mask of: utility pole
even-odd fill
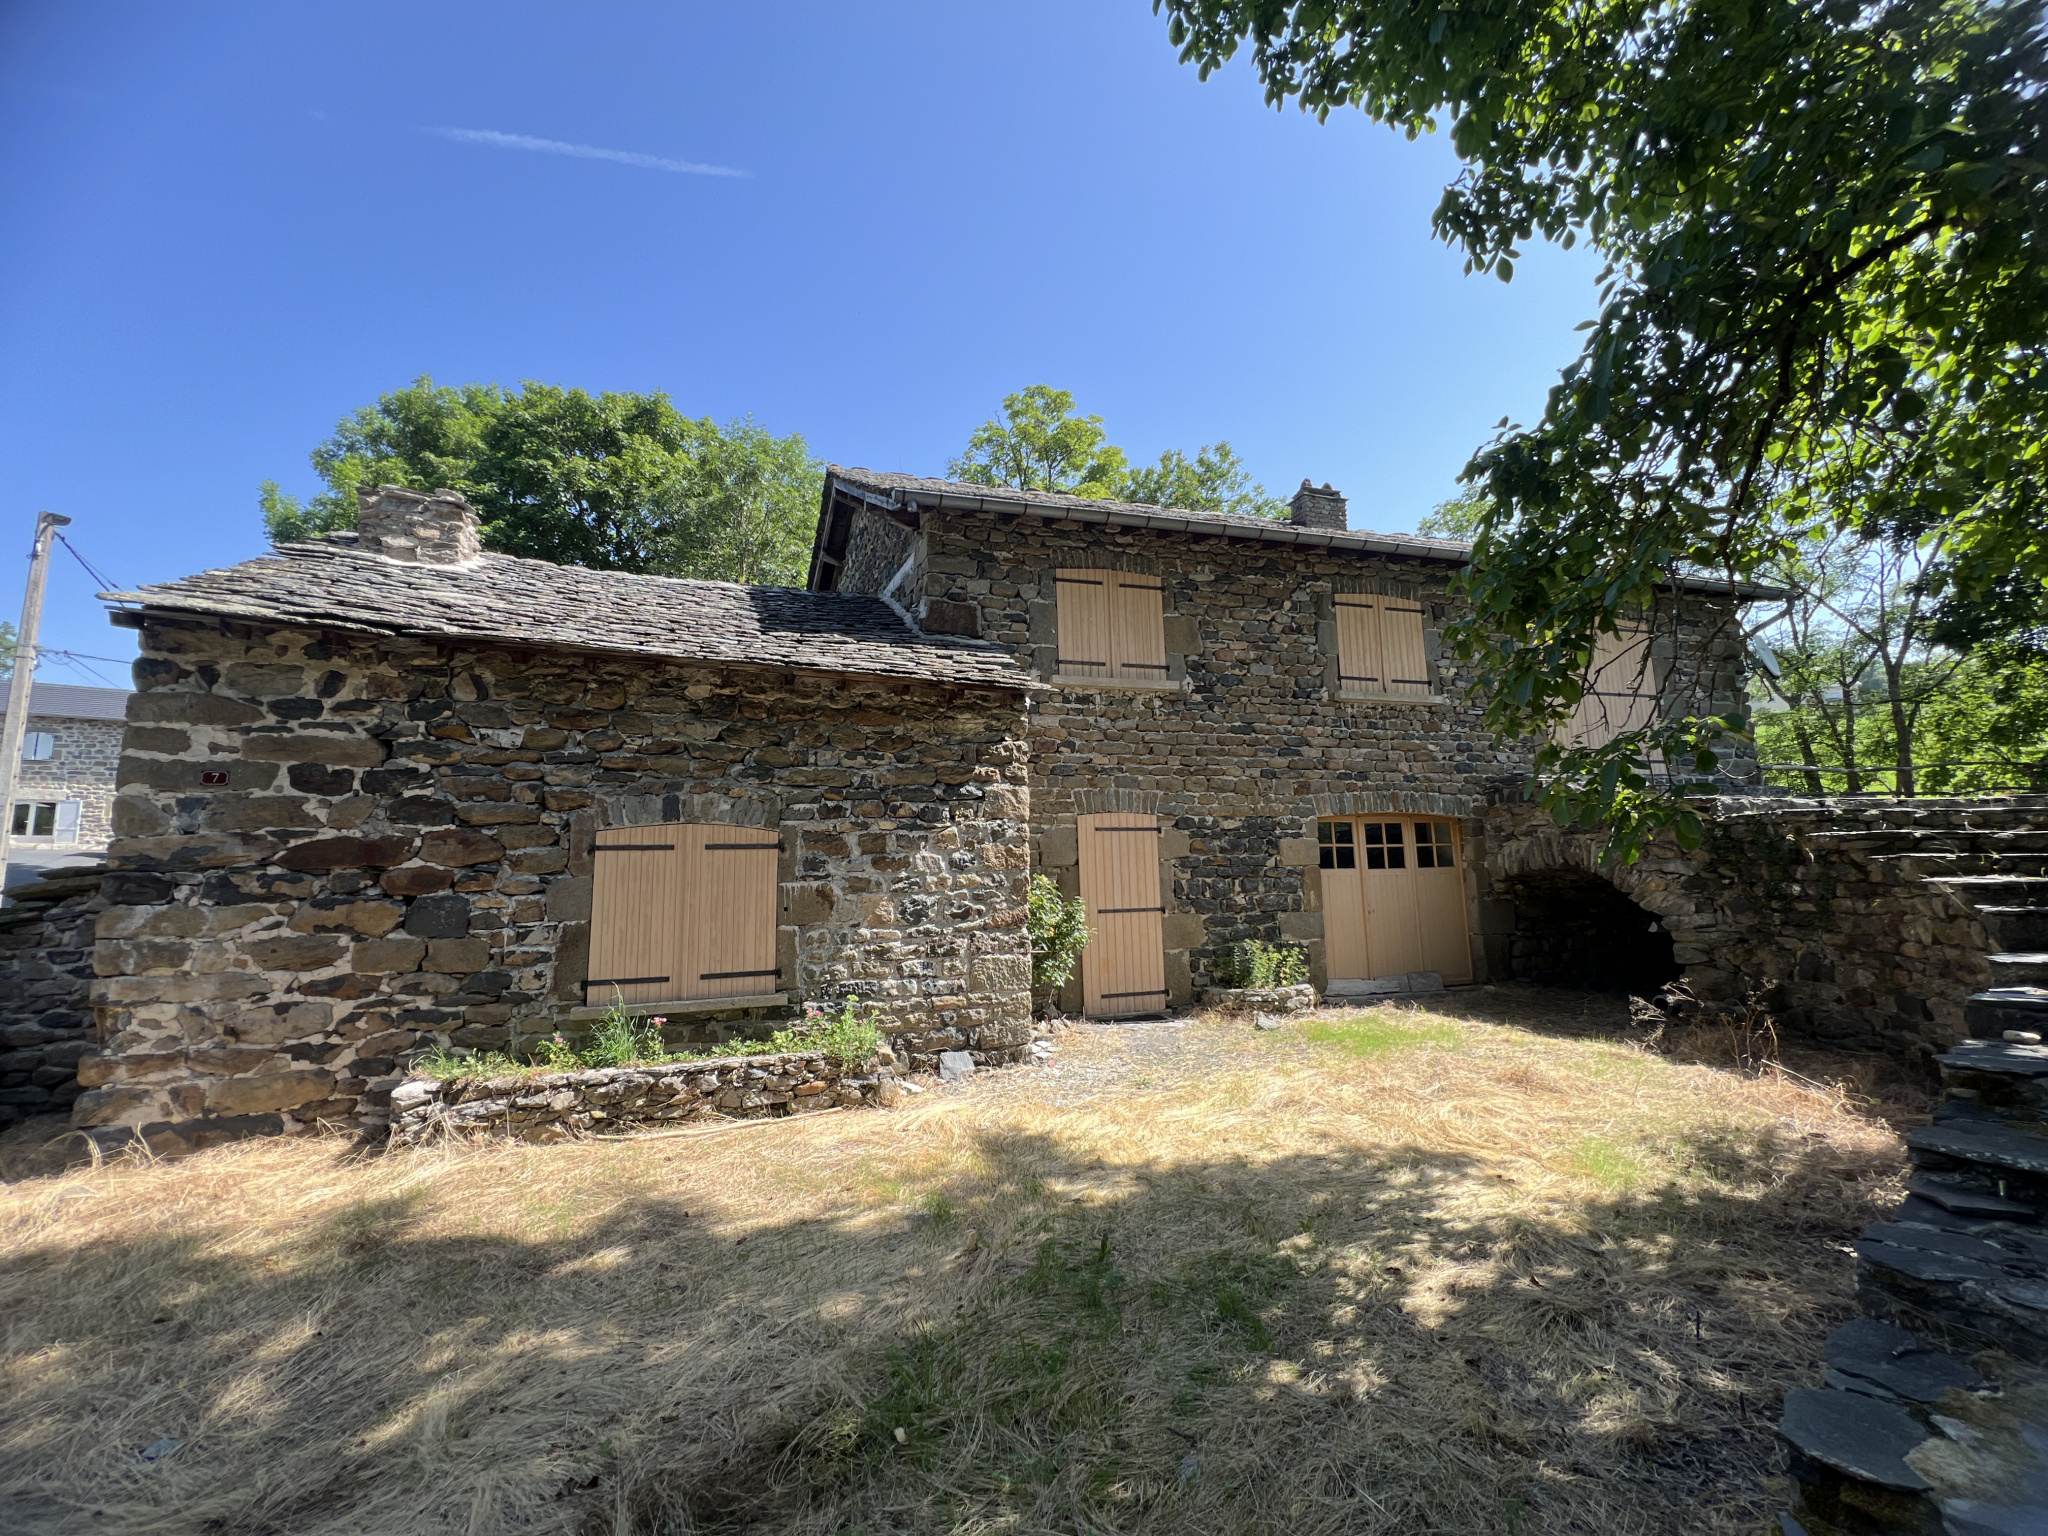
[[[4,893],[5,877],[11,850],[14,799],[18,783],[21,754],[29,712],[30,694],[37,653],[37,639],[51,549],[57,529],[72,522],[68,517],[45,511],[39,513],[31,555],[31,564],[18,635],[4,728],[0,733],[0,893]]]

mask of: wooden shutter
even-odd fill
[[[1111,580],[1111,659],[1116,676],[1130,680],[1162,682],[1167,680],[1163,628],[1163,584],[1158,577],[1123,573],[1105,573]]]
[[[1386,692],[1381,658],[1379,598],[1371,596],[1340,595],[1335,598],[1339,657],[1339,692],[1377,694]]]
[[[1654,671],[1649,652],[1651,634],[1647,629],[1631,627],[1618,635],[1598,634],[1586,690],[1560,734],[1565,745],[1601,746],[1620,734],[1655,724],[1660,715]]]
[[[776,896],[780,843],[774,831],[731,827],[695,826],[688,828],[683,976],[688,989],[677,996],[690,999],[761,995],[781,990],[776,967]]]
[[[773,831],[700,824],[664,824],[599,831],[593,847],[594,883],[590,956],[585,1002],[596,1007],[620,1000],[630,1004],[767,994],[781,990],[775,968],[778,841]]]
[[[1169,1001],[1164,976],[1162,881],[1159,866],[1159,825],[1156,816],[1120,814],[1090,814],[1078,818],[1081,885],[1092,937],[1082,955],[1084,1011],[1093,1018],[1157,1012]]]
[[[585,1001],[589,1006],[680,1000],[680,936],[685,926],[683,856],[687,826],[667,824],[600,830],[593,844],[594,885],[591,935]]]
[[[1431,691],[1429,669],[1423,637],[1424,610],[1412,601],[1381,598],[1380,609],[1381,658],[1386,674],[1384,692],[1398,696],[1427,697]]]
[[[1066,568],[1056,571],[1057,645],[1059,675],[1074,678],[1105,678],[1113,675],[1113,661],[1110,583],[1115,573],[1090,569]]]

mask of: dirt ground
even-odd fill
[[[1785,1071],[1735,1069],[1728,1039],[1631,1040],[1623,999],[1505,987],[1282,1023],[1210,1018],[1066,1030],[1049,1063],[926,1088],[895,1112],[853,1111],[547,1147],[481,1142],[384,1155],[339,1138],[240,1144],[173,1163],[87,1163],[45,1123],[1,1137],[0,1529],[25,1533],[796,1532],[1757,1533],[1783,1496],[1774,1423],[1783,1390],[1818,1380],[1820,1340],[1851,1308],[1851,1235],[1899,1198],[1900,1136],[1928,1107],[1910,1083],[1876,1059],[1788,1051]]]

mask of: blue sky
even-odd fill
[[[980,5],[188,3],[0,7],[0,617],[18,613],[29,533],[39,507],[70,514],[76,546],[117,583],[157,581],[261,553],[258,483],[318,489],[305,455],[346,412],[418,377],[666,391],[687,413],[753,417],[839,463],[937,475],[1006,392],[1040,381],[1070,389],[1136,460],[1225,438],[1283,496],[1306,475],[1349,494],[1354,527],[1412,529],[1503,415],[1531,419],[1594,307],[1590,254],[1531,251],[1510,285],[1467,275],[1427,222],[1456,165],[1441,135],[1411,143],[1354,115],[1327,123],[1266,107],[1243,61],[1204,82],[1177,60],[1146,0]],[[59,553],[44,643],[97,656],[131,656],[77,565]],[[127,682],[119,665],[87,673],[51,663],[48,680]]]

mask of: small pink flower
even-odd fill
[[[650,1019],[651,1024],[657,1027],[664,1027],[668,1022],[665,1016],[655,1016]]]

